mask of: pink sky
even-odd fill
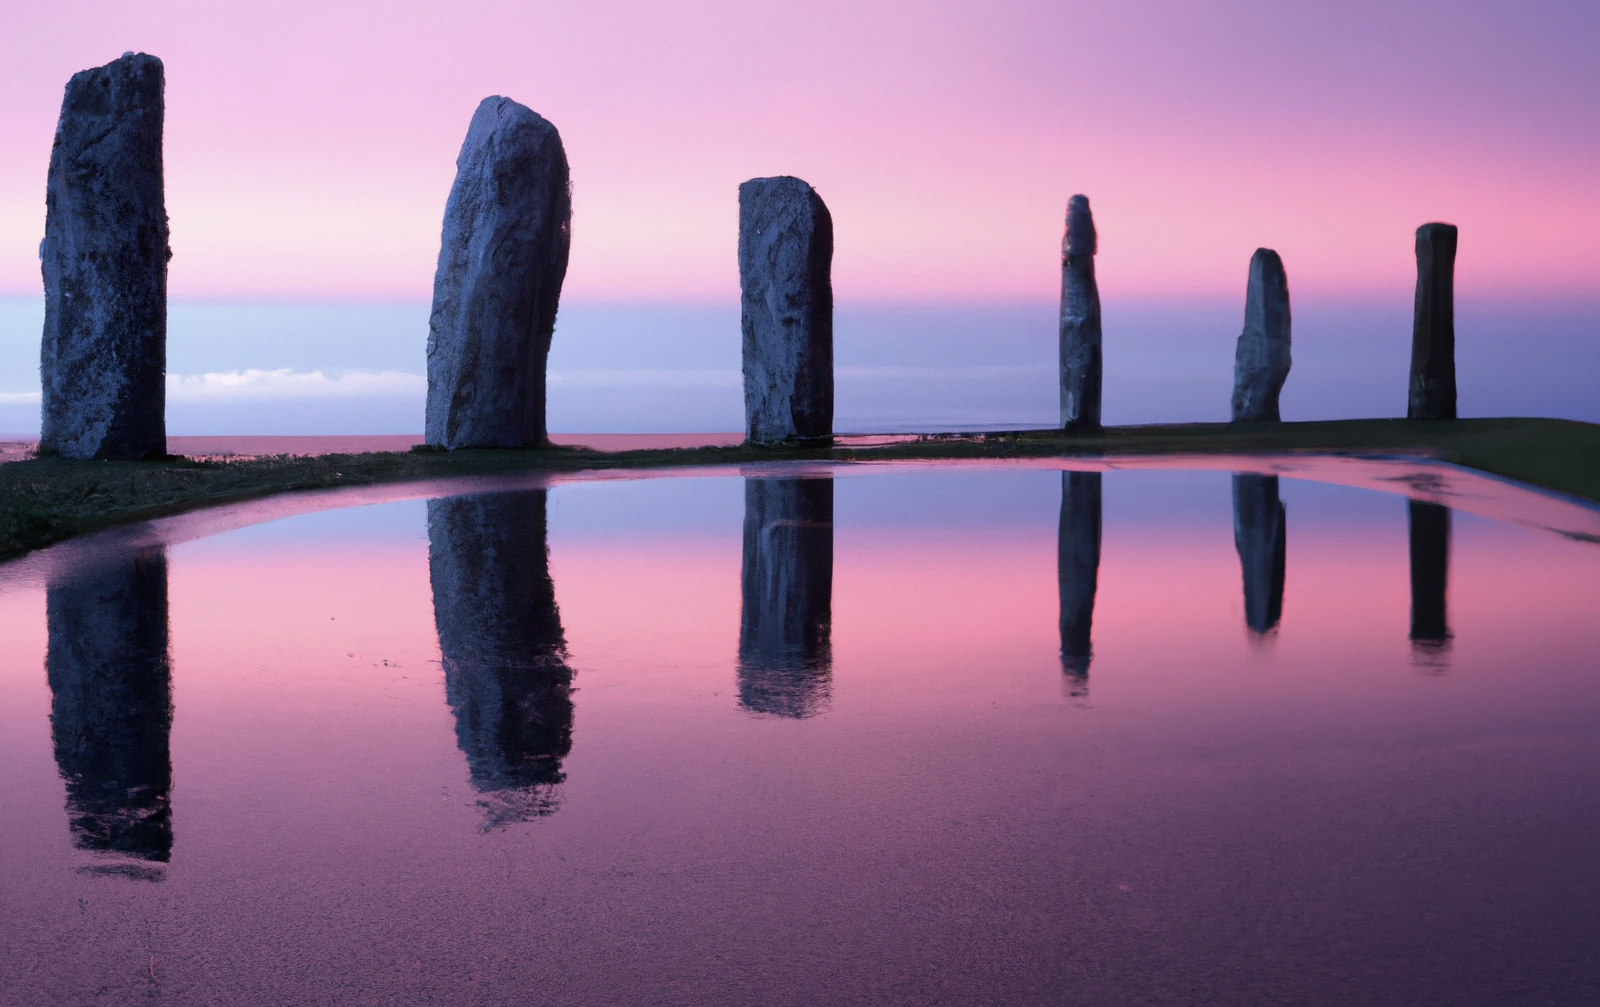
[[[3,16],[10,49],[0,79],[0,293],[36,293],[46,165],[62,88],[71,73],[136,49],[160,55],[168,68],[167,196],[173,231],[172,295],[181,298],[428,298],[454,157],[475,104],[488,93],[508,94],[551,119],[562,132],[573,169],[575,241],[566,294],[579,299],[726,299],[735,293],[736,184],[754,175],[796,173],[819,188],[836,219],[835,287],[843,299],[1055,297],[1062,209],[1074,191],[1090,195],[1101,234],[1101,285],[1106,296],[1230,295],[1242,289],[1250,253],[1260,244],[1279,249],[1298,293],[1395,292],[1413,283],[1412,230],[1436,218],[1462,226],[1459,274],[1462,294],[1599,295],[1600,62],[1592,54],[1600,10],[1593,2],[1495,4],[1375,2],[1333,4],[1000,2],[966,3],[432,3],[116,4],[94,1],[73,5],[15,4]]]

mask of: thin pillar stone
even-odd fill
[[[1237,422],[1280,422],[1279,395],[1291,368],[1291,316],[1288,284],[1282,260],[1274,250],[1259,247],[1253,255],[1249,269],[1244,327],[1236,345],[1235,380],[1232,401],[1232,421]]]
[[[45,297],[45,319],[41,344],[41,452],[79,459],[136,459],[165,456],[166,280],[170,250],[163,177],[164,72],[162,62],[152,55],[128,53],[107,65],[76,73],[67,84],[49,165],[45,234],[40,250]]]
[[[1060,395],[1061,425],[1063,429],[1095,430],[1101,427],[1102,358],[1101,308],[1094,271],[1097,238],[1088,199],[1080,193],[1069,200],[1062,249],[1062,285],[1060,309]]]
[[[783,176],[748,180],[739,186],[740,222],[738,252],[741,289],[742,352],[747,440],[767,444],[832,437],[834,404],[831,263],[833,251],[833,230],[830,212],[813,188],[798,178]]]
[[[1265,634],[1277,627],[1281,619],[1286,577],[1286,509],[1281,501],[1278,477],[1242,473],[1233,475],[1234,529],[1235,541],[1242,568],[1246,625],[1255,634]]]
[[[1062,665],[1071,695],[1087,694],[1088,672],[1092,656],[1092,621],[1097,587],[1101,548],[1102,474],[1098,472],[1062,472],[1062,499],[1058,535],[1058,569],[1059,621]]]
[[[738,682],[740,706],[752,712],[792,718],[810,717],[825,708],[831,693],[831,609],[833,558],[833,479],[826,477],[786,479],[746,477],[742,568]]]
[[[1408,517],[1411,595],[1411,625],[1410,636],[1416,656],[1424,663],[1431,663],[1448,649],[1452,635],[1449,628],[1447,607],[1448,573],[1452,519],[1450,508],[1429,502],[1408,500]]]
[[[566,779],[561,763],[571,750],[574,707],[571,695],[573,677],[548,562],[546,493],[544,489],[434,499],[428,502],[429,572],[448,703],[455,714],[458,745],[466,756],[471,780],[491,828],[550,814],[560,806],[560,786]]]
[[[1458,235],[1456,225],[1429,222],[1416,231],[1417,280],[1408,410],[1407,418],[1430,420],[1457,418],[1457,400],[1453,298],[1453,275]]]
[[[570,250],[571,206],[568,163],[558,131],[551,123],[510,98],[491,96],[478,105],[457,160],[457,172],[445,210],[427,348],[428,386],[424,434],[428,445],[450,449],[473,447],[532,448],[546,444],[546,364]]]

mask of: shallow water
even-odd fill
[[[1551,498],[1502,486],[1491,507],[1416,479],[1350,475],[1356,486],[1224,471],[1063,472],[1031,465],[774,468],[671,478],[467,482],[408,492],[480,491],[428,499],[322,494],[305,514],[254,504],[82,540],[0,569],[0,850],[0,1003],[1592,1003],[1599,994],[1600,674],[1600,548],[1550,516]],[[1436,502],[1418,503],[1363,487],[1387,484]],[[1507,520],[1437,506],[1452,498]]]

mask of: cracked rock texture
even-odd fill
[[[1231,419],[1236,422],[1280,421],[1279,396],[1291,368],[1291,311],[1286,273],[1280,256],[1271,249],[1257,248],[1250,263],[1243,330],[1237,342]]]
[[[46,231],[40,250],[46,309],[41,345],[41,450],[71,458],[132,459],[165,455],[166,274],[170,256],[163,184],[164,75],[162,62],[154,56],[130,53],[106,65],[75,74],[67,84],[50,160],[46,198]]]
[[[1097,239],[1088,198],[1075,194],[1069,201],[1062,247],[1062,286],[1060,312],[1060,391],[1061,425],[1063,429],[1098,429],[1101,425],[1102,355],[1101,309],[1094,269]]]
[[[1417,279],[1408,410],[1409,419],[1456,419],[1457,399],[1453,313],[1453,271],[1459,233],[1454,225],[1429,222],[1416,231]]]
[[[457,174],[446,205],[430,322],[425,437],[428,444],[443,448],[540,446],[546,442],[546,364],[569,255],[571,208],[568,162],[555,126],[523,105],[495,95],[479,103],[457,160]]]
[[[743,368],[747,439],[760,444],[832,436],[834,408],[831,267],[834,237],[830,213],[814,189],[798,178],[782,176],[749,180],[739,187],[740,221],[738,252],[742,299]]]

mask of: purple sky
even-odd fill
[[[1297,293],[1398,292],[1413,283],[1412,230],[1435,218],[1462,225],[1459,277],[1464,294],[1600,295],[1600,3],[1351,2],[1335,4],[1141,2],[821,3],[422,3],[12,4],[3,17],[9,52],[0,75],[0,293],[37,292],[45,172],[63,84],[72,73],[135,48],[162,56],[168,72],[167,165],[175,298],[428,298],[454,157],[475,103],[489,93],[508,94],[554,121],[566,140],[575,184],[575,241],[567,291],[572,299],[726,299],[735,288],[736,184],[753,175],[794,173],[818,186],[837,220],[836,286],[843,299],[1054,297],[1062,210],[1072,192],[1090,195],[1101,233],[1101,285],[1108,296],[1237,295],[1258,244],[1280,250]]]

